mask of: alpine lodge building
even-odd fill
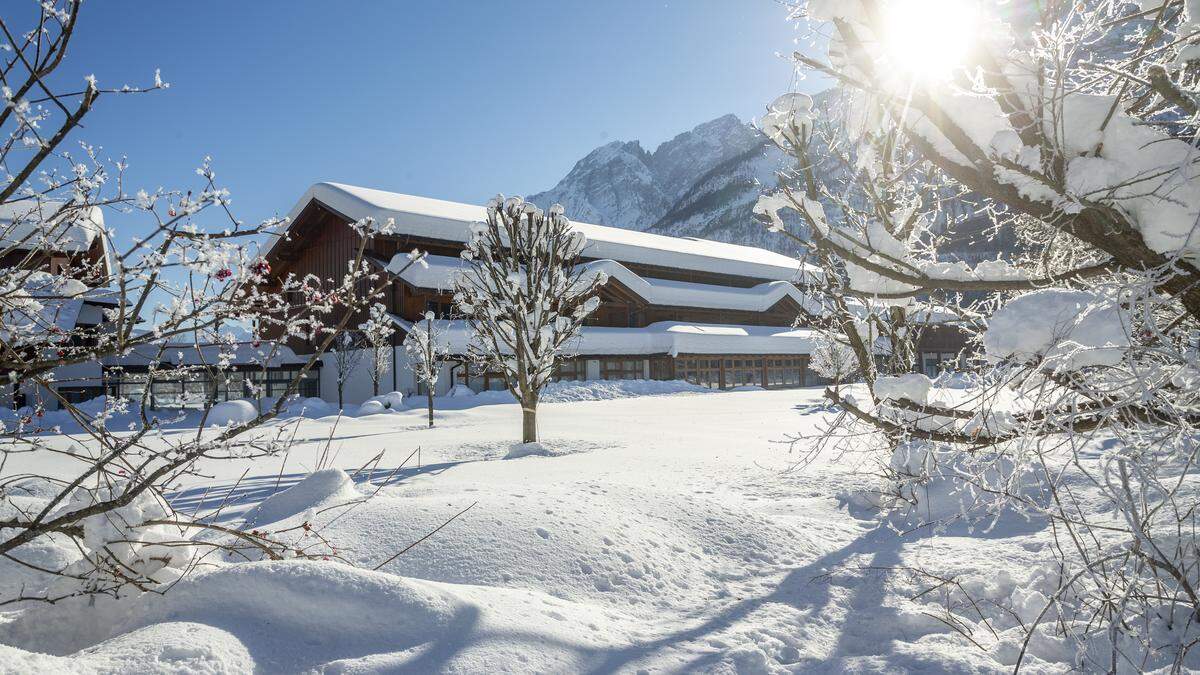
[[[807,367],[816,332],[796,320],[817,307],[802,289],[817,279],[820,271],[793,258],[763,249],[692,238],[680,238],[572,221],[572,225],[587,237],[580,264],[605,270],[609,281],[599,290],[600,306],[591,315],[557,369],[561,380],[680,379],[711,388],[757,387],[776,388],[811,386],[825,382]],[[392,233],[373,236],[363,257],[392,280],[380,301],[398,330],[392,338],[393,364],[389,385],[396,391],[416,392],[419,388],[406,362],[402,341],[413,323],[433,311],[452,356],[438,384],[438,395],[459,384],[477,391],[505,389],[500,374],[477,371],[465,358],[471,337],[466,322],[456,315],[452,297],[455,274],[466,264],[459,256],[469,238],[471,224],[485,220],[486,208],[335,183],[319,183],[311,187],[293,208],[287,229],[268,243],[265,254],[275,279],[312,274],[322,279],[341,279],[361,244],[360,237],[348,224],[370,217],[377,223],[395,221]],[[371,396],[369,377],[349,377],[346,395],[351,402]],[[320,377],[322,397],[328,399],[336,382],[330,358],[325,358]],[[932,364],[955,356],[956,346],[932,344]],[[312,353],[316,345],[293,339],[285,344],[298,354]],[[414,248],[427,253],[426,265],[403,266]],[[356,327],[367,317],[352,317],[347,326]]]

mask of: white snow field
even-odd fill
[[[38,606],[0,614],[0,672],[370,673],[389,672],[989,672],[1010,670],[1020,648],[1020,617],[993,609],[988,601],[1039,611],[1048,533],[1019,521],[970,533],[967,527],[900,534],[842,497],[865,483],[851,458],[826,456],[799,471],[785,437],[814,430],[827,415],[818,390],[703,392],[679,386],[673,394],[545,403],[540,412],[542,448],[512,448],[521,428],[519,410],[508,402],[438,412],[436,429],[424,429],[423,408],[339,420],[324,466],[319,466],[333,418],[299,420],[298,445],[286,460],[215,464],[173,496],[180,512],[227,503],[222,519],[264,529],[311,520],[354,566],[319,559],[205,564],[162,596]],[[917,566],[951,577],[981,603],[977,618],[947,619],[948,585],[912,599],[936,584],[906,571]],[[1023,665],[1032,672],[1061,670],[1074,654],[1051,635],[1034,639]],[[37,572],[4,561],[0,581],[7,588],[36,582]],[[471,509],[376,572],[374,568],[473,504]],[[350,507],[327,509],[378,490],[373,498]],[[383,450],[378,467],[349,476]],[[421,461],[395,469],[418,446]],[[69,551],[33,551],[47,562]]]

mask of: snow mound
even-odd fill
[[[169,622],[149,626],[111,639],[67,657],[47,655],[0,645],[0,672],[10,673],[27,672],[180,673],[195,675],[254,672],[256,663],[243,644],[228,632],[202,624],[186,622]]]
[[[357,416],[362,416],[378,414],[391,411],[399,411],[404,410],[403,398],[403,394],[398,391],[369,398],[361,404],[357,412]]]
[[[446,395],[447,397],[456,398],[467,398],[476,396],[476,392],[466,385],[460,384],[456,384],[450,389]]]
[[[541,400],[548,402],[560,402],[615,399],[620,398],[688,393],[710,393],[711,389],[680,380],[667,381],[653,380],[589,380],[587,381],[564,381],[552,383],[546,387]]]
[[[573,454],[580,450],[549,445],[539,442],[513,444],[505,455],[503,459],[513,459],[531,456],[555,457]]]
[[[255,419],[259,414],[257,406],[249,400],[232,400],[216,404],[209,411],[206,420],[206,426],[233,426],[245,424]]]
[[[315,397],[298,398],[287,403],[281,412],[281,418],[301,417],[313,419],[335,415],[339,412],[336,405]],[[263,406],[264,410],[274,405],[275,401],[271,399],[263,399]]]
[[[342,469],[325,469],[310,474],[298,483],[269,497],[246,514],[246,526],[259,526],[280,521],[323,505],[353,500],[362,496],[355,490],[353,482]]]
[[[358,417],[380,414],[383,413],[388,412],[388,408],[379,401],[369,400],[360,405],[356,413]]]
[[[738,507],[694,493],[675,493],[663,485],[633,486],[594,482],[556,481],[551,483],[505,482],[463,484],[461,492],[438,491],[410,493],[401,488],[386,488],[378,496],[341,516],[322,532],[357,564],[373,567],[437,527],[472,502],[476,505],[437,533],[436,541],[424,542],[388,564],[384,571],[441,582],[534,590],[575,602],[600,604],[623,612],[642,611],[647,619],[664,610],[691,611],[715,598],[728,597],[740,583],[753,583],[757,574],[815,558],[826,546],[821,533],[800,531],[780,525],[752,507]],[[331,518],[322,515],[317,525]]]
[[[490,664],[520,658],[531,672],[583,671],[587,654],[631,637],[628,619],[592,606],[578,606],[541,593],[440,584],[326,562],[295,560],[232,564],[195,572],[164,595],[145,594],[125,609],[110,603],[43,606],[0,626],[0,640],[16,646],[57,644],[64,659],[0,647],[0,667],[15,664],[9,672],[196,672],[485,672]]]

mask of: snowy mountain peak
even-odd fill
[[[640,229],[651,222],[654,215],[664,212],[669,206],[668,199],[661,189],[648,165],[650,156],[637,141],[626,142],[616,141],[597,148],[576,163],[569,173],[552,189],[529,197],[529,200],[545,208],[555,203],[562,204],[572,219],[588,222]]]
[[[674,199],[678,198],[702,175],[724,161],[761,145],[760,135],[749,125],[741,122],[735,115],[729,114],[699,125],[661,144],[650,157],[650,167],[667,193]]]
[[[587,222],[685,237],[689,236],[763,247],[784,252],[793,252],[791,241],[778,234],[767,233],[752,215],[752,206],[763,182],[770,183],[783,158],[758,131],[731,113],[703,123],[660,144],[653,152],[647,152],[638,141],[608,143],[586,154],[554,188],[528,198],[542,207],[561,202],[570,218]]]

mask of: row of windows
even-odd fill
[[[300,373],[300,367],[247,371],[228,371],[215,374],[215,378],[205,371],[192,371],[173,376],[171,371],[157,371],[152,382],[148,372],[114,372],[106,376],[106,387],[110,394],[140,402],[149,386],[149,405],[153,408],[200,408],[213,403],[230,400],[282,396]],[[303,398],[320,396],[318,369],[314,369],[304,374],[298,385],[297,394]]]
[[[557,381],[582,381],[587,379],[586,366],[586,361],[579,359],[568,359],[562,361],[557,364],[554,378]]]
[[[676,377],[709,388],[729,388],[741,386],[763,386],[782,387],[803,385],[806,370],[801,357],[773,357],[769,358],[680,358],[675,361]]]
[[[800,357],[742,358],[704,358],[683,357],[672,360],[665,358],[648,360],[651,379],[680,379],[713,389],[748,386],[793,387],[818,384],[804,366],[804,359]],[[643,359],[622,359],[599,359],[599,377],[604,380],[630,380],[646,378],[647,361]],[[467,372],[465,368],[459,375],[460,381],[476,391],[506,390],[504,376],[499,373]],[[587,361],[583,359],[566,359],[556,365],[554,381],[582,381],[587,379]],[[806,375],[815,381],[806,383]]]
[[[634,380],[645,379],[645,361],[638,359],[603,359],[601,363],[601,378],[605,380]]]

